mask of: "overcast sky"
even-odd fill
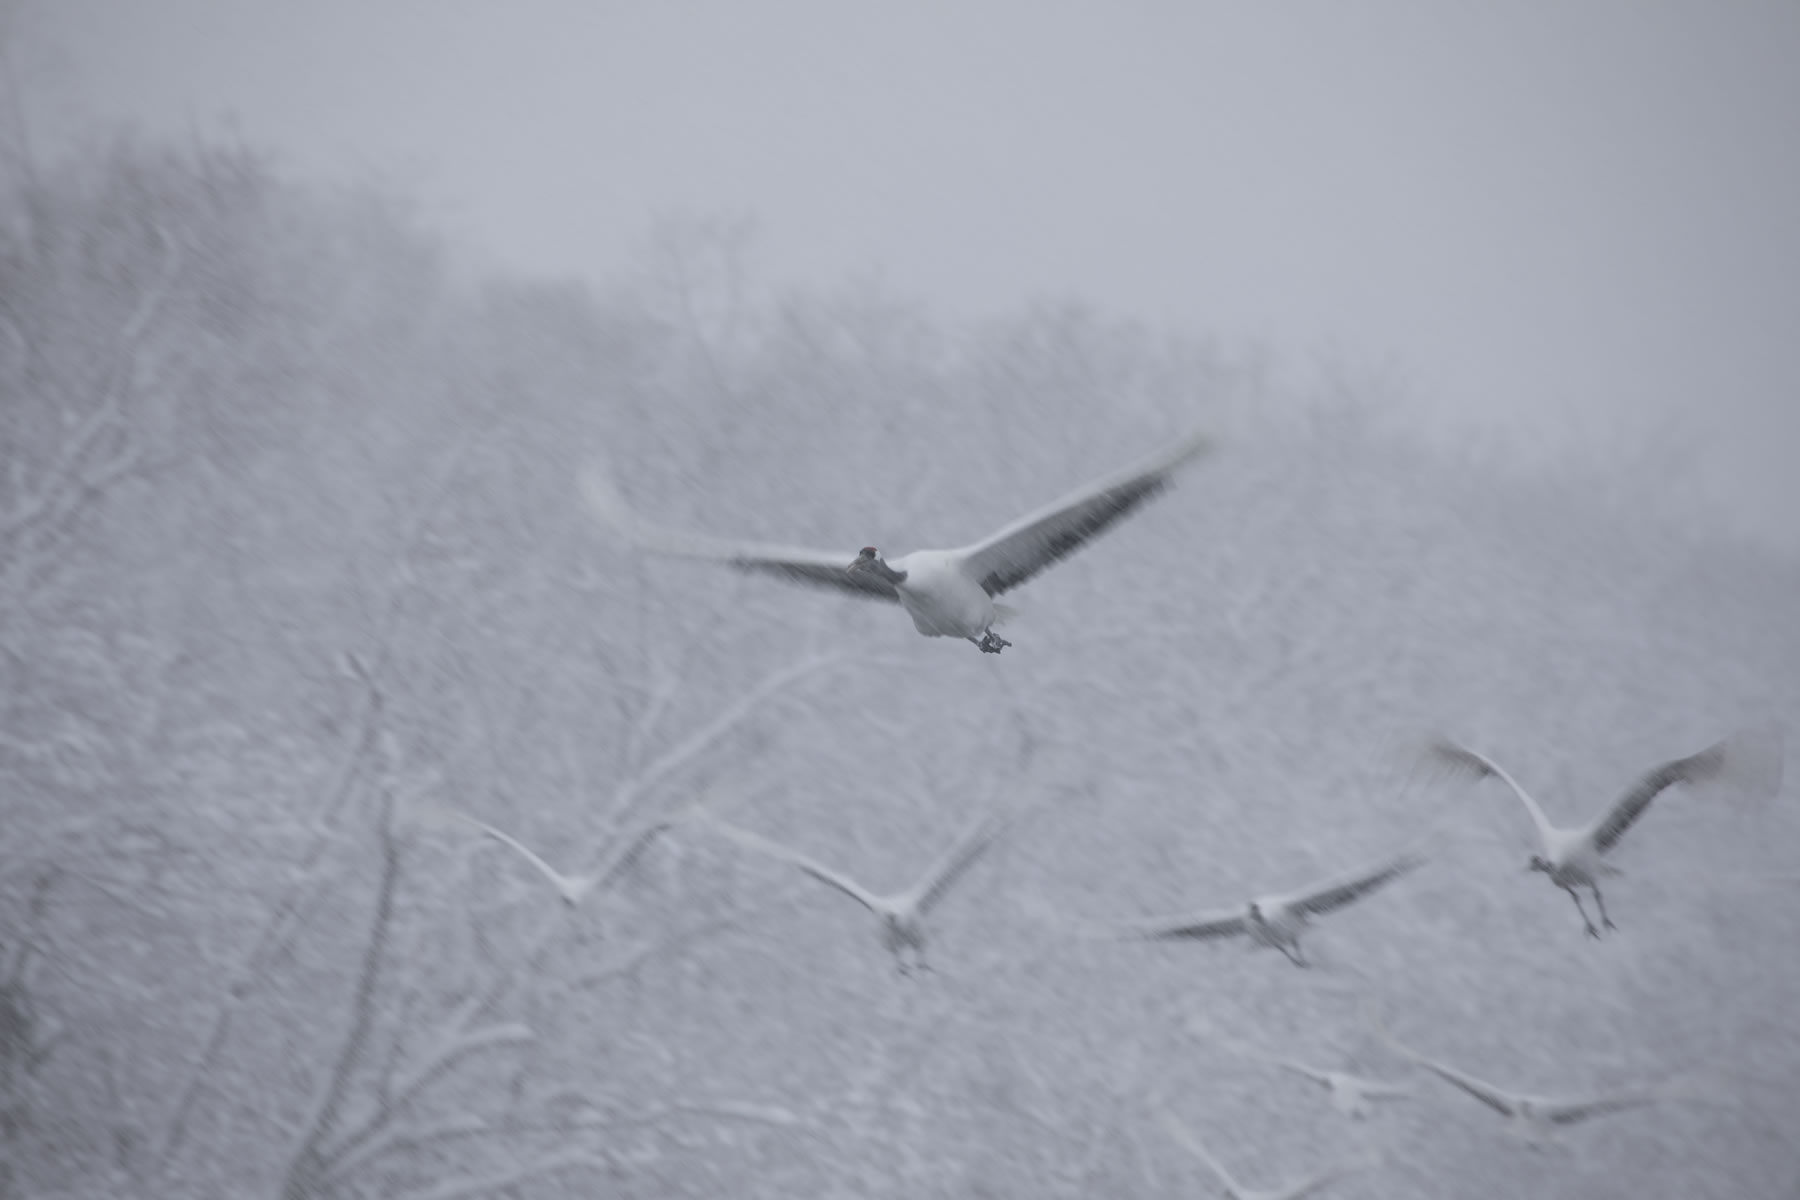
[[[659,212],[755,216],[761,228],[757,262],[772,281],[832,281],[869,269],[946,316],[998,312],[1035,297],[1080,297],[1112,312],[1233,338],[1258,336],[1297,361],[1322,352],[1401,369],[1412,397],[1435,410],[1592,440],[1614,427],[1633,437],[1671,414],[1717,414],[1702,449],[1721,494],[1746,509],[1800,508],[1790,463],[1800,425],[1800,4],[1587,0],[1576,4],[1254,3],[599,3],[592,0],[154,0],[56,0],[34,22],[64,68],[33,81],[43,139],[120,117],[171,133],[235,127],[300,170],[344,176],[374,168],[416,190],[459,240],[520,268],[604,278],[623,267]]]

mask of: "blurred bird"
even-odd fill
[[[1585,828],[1559,828],[1551,824],[1538,804],[1510,775],[1486,757],[1447,738],[1436,738],[1426,750],[1429,759],[1480,778],[1494,776],[1509,786],[1528,812],[1536,833],[1539,852],[1531,856],[1527,869],[1547,874],[1553,884],[1571,895],[1590,937],[1601,937],[1575,888],[1585,885],[1592,893],[1606,929],[1616,929],[1607,912],[1597,878],[1621,874],[1617,868],[1603,860],[1661,792],[1674,785],[1734,778],[1759,795],[1773,796],[1779,789],[1783,748],[1779,727],[1767,726],[1741,732],[1686,757],[1668,761],[1647,771],[1632,787]]]
[[[1145,940],[1210,939],[1246,935],[1256,944],[1279,950],[1298,967],[1308,966],[1298,941],[1311,916],[1325,914],[1355,902],[1425,863],[1424,855],[1408,850],[1364,869],[1339,875],[1297,892],[1255,898],[1242,908],[1153,918],[1113,925],[1121,936]]]
[[[1395,1051],[1476,1099],[1513,1123],[1513,1129],[1538,1142],[1552,1137],[1556,1129],[1574,1125],[1598,1117],[1656,1104],[1677,1097],[1664,1089],[1647,1088],[1612,1095],[1574,1099],[1556,1099],[1507,1091],[1417,1052],[1398,1042],[1377,1022],[1376,1033]]]
[[[699,827],[710,828],[747,849],[788,863],[852,898],[882,920],[883,947],[893,954],[900,973],[910,974],[904,951],[911,947],[915,969],[930,970],[924,958],[925,942],[924,918],[1010,822],[991,813],[977,822],[940,856],[910,889],[894,895],[877,895],[846,876],[802,854],[714,818],[704,817],[692,822]]]
[[[1203,1143],[1167,1110],[1162,1110],[1161,1115],[1163,1124],[1174,1139],[1206,1164],[1221,1182],[1225,1195],[1232,1200],[1297,1200],[1354,1171],[1374,1169],[1380,1161],[1374,1158],[1362,1163],[1343,1165],[1327,1169],[1301,1181],[1276,1190],[1260,1190],[1247,1188],[1237,1181],[1211,1153]]]
[[[727,541],[658,528],[632,513],[604,475],[590,471],[582,478],[586,500],[599,516],[639,545],[659,552],[723,562],[743,570],[767,573],[800,583],[833,588],[848,594],[900,604],[911,616],[918,632],[928,637],[964,637],[986,653],[999,653],[1011,643],[992,632],[992,626],[1016,614],[993,600],[1085,544],[1170,485],[1174,470],[1207,447],[1207,438],[1195,434],[1138,465],[1096,481],[1015,522],[979,542],[955,550],[917,550],[889,562],[871,545],[852,557],[807,549]]]
[[[1337,1111],[1350,1118],[1360,1120],[1366,1118],[1372,1110],[1374,1101],[1411,1098],[1415,1093],[1410,1087],[1360,1076],[1345,1072],[1315,1068],[1290,1058],[1266,1054],[1247,1046],[1238,1046],[1243,1053],[1306,1078],[1326,1088]]]

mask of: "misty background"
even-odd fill
[[[1389,1161],[1324,1193],[1354,1196],[1794,1196],[1800,1173],[1785,1112],[1800,1098],[1794,790],[1746,809],[1700,788],[1667,792],[1623,846],[1608,939],[1587,940],[1565,897],[1525,871],[1527,824],[1501,788],[1420,779],[1405,748],[1441,728],[1495,756],[1565,824],[1587,819],[1643,769],[1754,723],[1800,716],[1800,545],[1794,534],[1800,298],[1800,14],[1790,5],[1595,5],[1452,14],[1433,7],[715,6],[105,3],[0,6],[0,1196],[1204,1195],[1215,1181],[1155,1120],[1168,1107],[1255,1187],[1383,1149]],[[850,551],[962,544],[1198,425],[1219,439],[1164,498],[1020,590],[1004,656],[919,637],[895,611],[630,551],[582,508],[577,476],[600,464],[641,511],[675,528]],[[601,863],[658,820],[699,804],[885,887],[903,886],[978,810],[1038,804],[934,914],[933,975],[898,979],[867,915],[798,874],[689,829],[659,837],[616,884],[570,911],[524,861],[440,814],[493,821],[569,873]],[[1436,820],[1455,835],[1421,873],[1318,925],[1312,972],[1238,945],[1142,946],[1078,938],[1072,922],[1223,906],[1385,854]],[[1597,1120],[1539,1152],[1370,1036],[1368,1010],[1412,1046],[1517,1090],[1572,1096],[1692,1073],[1707,1097]],[[1358,1124],[1244,1045],[1413,1082],[1420,1096]]]

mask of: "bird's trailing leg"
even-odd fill
[[[1608,916],[1602,893],[1597,886],[1589,885],[1599,910],[1605,929],[1616,930],[1617,926],[1612,922]]]
[[[1571,886],[1565,886],[1564,890],[1570,895],[1580,913],[1589,936],[1597,939],[1601,936],[1597,928],[1588,916],[1576,890]]]
[[[980,639],[970,638],[983,653],[999,654],[1005,647],[1011,646],[1011,642],[996,635],[990,630],[986,630]]]
[[[1295,966],[1305,968],[1310,965],[1305,958],[1297,942],[1295,942],[1291,951],[1286,943],[1278,943],[1277,947],[1288,959]]]

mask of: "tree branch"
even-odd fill
[[[336,1060],[315,1101],[301,1141],[293,1157],[283,1185],[284,1200],[304,1200],[312,1193],[314,1180],[321,1174],[320,1149],[335,1131],[352,1075],[364,1056],[374,1024],[374,1005],[399,872],[399,849],[391,825],[391,802],[385,803],[378,823],[382,855],[382,866],[370,931],[353,996],[349,1025]]]

